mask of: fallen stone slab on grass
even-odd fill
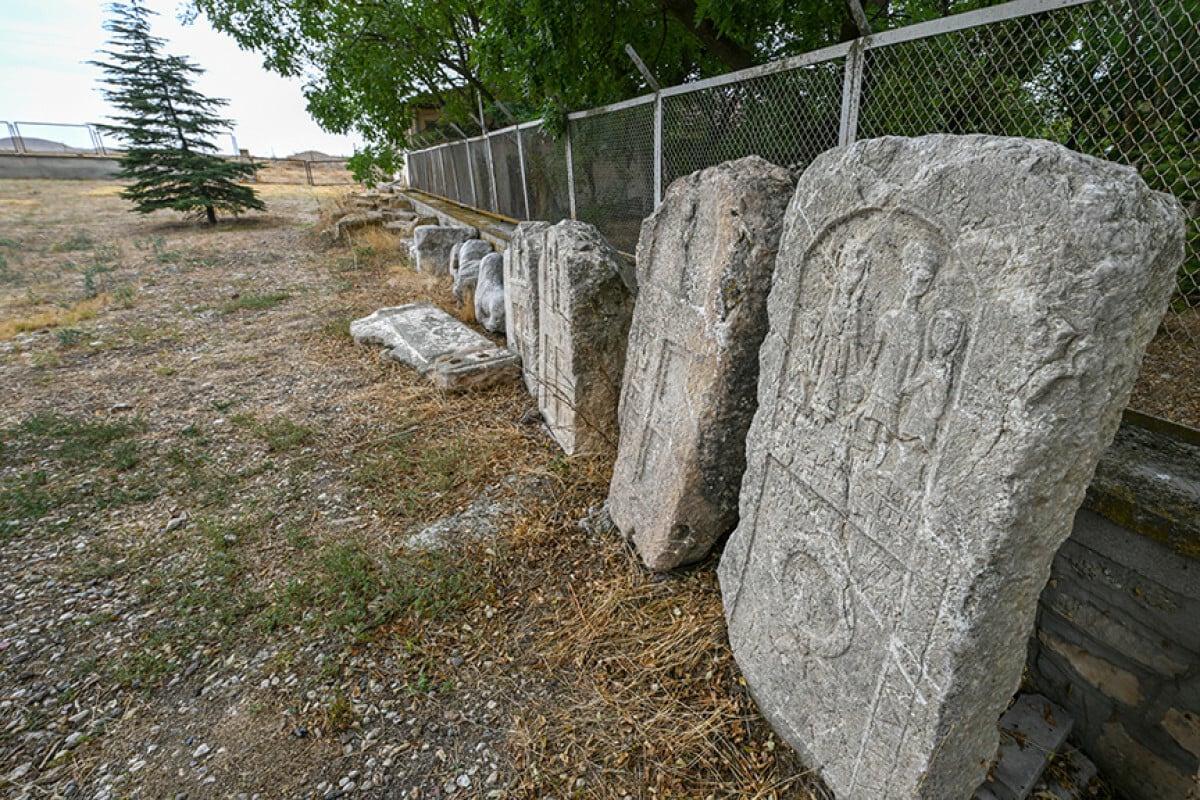
[[[480,388],[519,377],[519,358],[505,348],[501,348],[454,317],[429,303],[415,303],[402,306],[379,309],[369,316],[352,322],[349,331],[358,344],[381,344],[385,349],[384,356],[412,367],[439,385],[451,389]]]

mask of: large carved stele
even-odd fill
[[[738,491],[745,466],[744,439],[755,409],[759,348],[766,331],[766,303],[785,212],[795,184],[787,170],[754,156],[708,168],[675,181],[654,213],[643,223],[637,249],[638,293],[630,334],[619,414],[621,436],[609,496],[610,516],[622,533],[633,540],[644,563],[653,570],[666,570],[704,558],[717,538],[731,531],[737,521]]]
[[[521,357],[523,380],[530,394],[537,397],[538,329],[539,299],[538,284],[539,267],[547,231],[551,226],[547,221],[519,222],[504,254],[505,322],[508,346]]]
[[[617,408],[628,333],[634,298],[620,278],[622,258],[593,225],[567,220],[548,228],[539,265],[538,364],[538,406],[552,435],[567,455],[607,450],[617,444]]]
[[[778,732],[819,770],[839,800],[967,798],[979,784],[997,750],[997,720],[1019,683],[1036,602],[1102,450],[1113,437],[1146,344],[1160,321],[1182,251],[1182,217],[1175,200],[1149,190],[1132,169],[1080,155],[1048,142],[1005,138],[932,136],[870,140],[822,154],[802,176],[786,216],[762,355],[758,410],[749,433],[739,521],[718,569],[733,651],[759,707]]]

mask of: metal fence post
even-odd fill
[[[486,159],[490,178],[491,210],[495,213],[499,213],[498,193],[497,187],[494,155],[492,149],[490,136],[485,130],[484,135],[486,150]]]
[[[566,124],[565,139],[566,164],[568,188],[569,214],[571,220],[576,220],[576,198],[571,130],[571,124],[569,119]]]
[[[473,165],[473,159],[471,153],[470,141],[464,138],[464,148],[465,148],[471,194],[471,203],[472,207],[478,208],[478,194],[475,185],[475,175]]]
[[[656,91],[654,96],[653,117],[653,192],[655,208],[662,202],[663,156],[663,103],[661,93]]]
[[[838,142],[839,146],[846,146],[856,141],[859,110],[861,102],[861,97],[866,38],[859,38],[852,43],[846,56],[845,72]]]
[[[440,146],[437,148],[440,176],[441,180],[438,194],[443,197],[447,196],[448,192],[448,182],[446,178],[445,151],[444,147]]]
[[[454,192],[453,196],[447,194],[449,198],[458,202],[463,202],[463,196],[454,162],[452,151],[453,144],[446,144],[445,149],[446,153],[450,155],[450,160],[451,164],[450,171],[454,188]]]
[[[518,156],[524,207],[524,219],[530,219],[530,208],[527,175],[523,144],[520,126],[518,125],[513,127],[517,138]]]

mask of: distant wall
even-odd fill
[[[0,154],[0,178],[75,179],[101,179],[114,177],[118,168],[118,160],[113,158],[73,155],[29,154]]]
[[[1189,800],[1200,797],[1200,564],[1200,443],[1126,423],[1099,466],[1084,506],[1076,516],[1072,534],[1056,556],[1049,582],[1040,599],[1036,634],[1030,645],[1029,675],[1037,689],[1075,715],[1078,743],[1122,794],[1132,800]]]

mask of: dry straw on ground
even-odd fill
[[[335,191],[267,186],[268,214],[209,227],[130,214],[110,183],[84,182],[0,181],[0,380],[7,393],[0,415],[0,604],[0,782],[11,796],[164,797],[326,797],[348,788],[361,797],[809,798],[826,796],[753,709],[727,648],[712,562],[663,580],[643,572],[614,533],[579,524],[607,494],[608,457],[566,460],[529,416],[531,402],[516,385],[469,395],[449,395],[349,339],[348,323],[380,306],[422,300],[459,312],[447,283],[411,271],[398,239],[381,230],[355,232],[351,245],[332,246],[318,235],[336,208]],[[430,522],[481,507],[483,538],[419,553],[405,543]]]

